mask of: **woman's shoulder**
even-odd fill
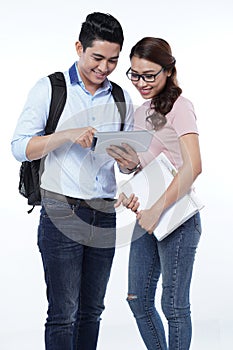
[[[167,116],[168,121],[174,126],[172,127],[176,126],[177,131],[178,130],[182,129],[183,130],[186,125],[187,129],[188,130],[192,125],[192,130],[196,130],[196,125],[195,127],[196,121],[196,116],[193,104],[192,103],[189,99],[183,96],[179,96],[175,102],[172,109]]]
[[[179,109],[181,108],[185,108],[186,110],[186,108],[194,110],[192,109],[194,109],[193,104],[190,100],[182,95],[180,95],[175,102],[173,106],[173,110]]]
[[[194,109],[193,104],[190,99],[182,95],[180,95],[174,103],[173,108],[173,109],[180,108],[189,108]],[[146,100],[146,101],[142,103],[139,107],[136,108],[136,112],[138,112],[149,109],[151,104],[151,100]]]

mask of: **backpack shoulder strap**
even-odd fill
[[[67,96],[67,90],[64,75],[62,72],[57,72],[53,73],[48,76],[50,80],[52,88],[52,92],[51,99],[49,114],[45,130],[45,134],[50,134],[54,132],[61,114],[64,108]]]
[[[118,108],[121,118],[121,126],[120,130],[122,131],[124,128],[124,124],[126,113],[126,106],[124,94],[122,88],[117,84],[111,81],[112,87],[112,94]]]

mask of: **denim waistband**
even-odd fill
[[[77,205],[78,202],[80,206],[86,207],[90,207],[92,202],[92,200],[92,199],[85,200],[85,199],[71,197],[57,193],[50,191],[42,189],[41,190],[41,197],[44,198],[48,198],[53,199],[67,203],[71,205]],[[104,201],[111,202],[116,200],[112,198],[96,198],[94,199],[93,200],[95,202],[99,202]]]

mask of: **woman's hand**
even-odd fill
[[[157,225],[162,212],[160,209],[156,208],[155,204],[154,206],[149,209],[143,210],[137,213],[137,219],[140,226],[146,231],[150,234],[152,234],[155,229]]]
[[[138,201],[138,197],[137,197],[133,194],[132,194],[127,198],[124,193],[121,193],[118,198],[117,201],[114,206],[116,208],[120,206],[122,204],[124,206],[137,214],[137,210],[140,204]]]

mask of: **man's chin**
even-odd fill
[[[107,75],[105,74],[106,75],[100,74],[99,74],[93,71],[93,78],[97,81],[102,82],[106,79]]]

